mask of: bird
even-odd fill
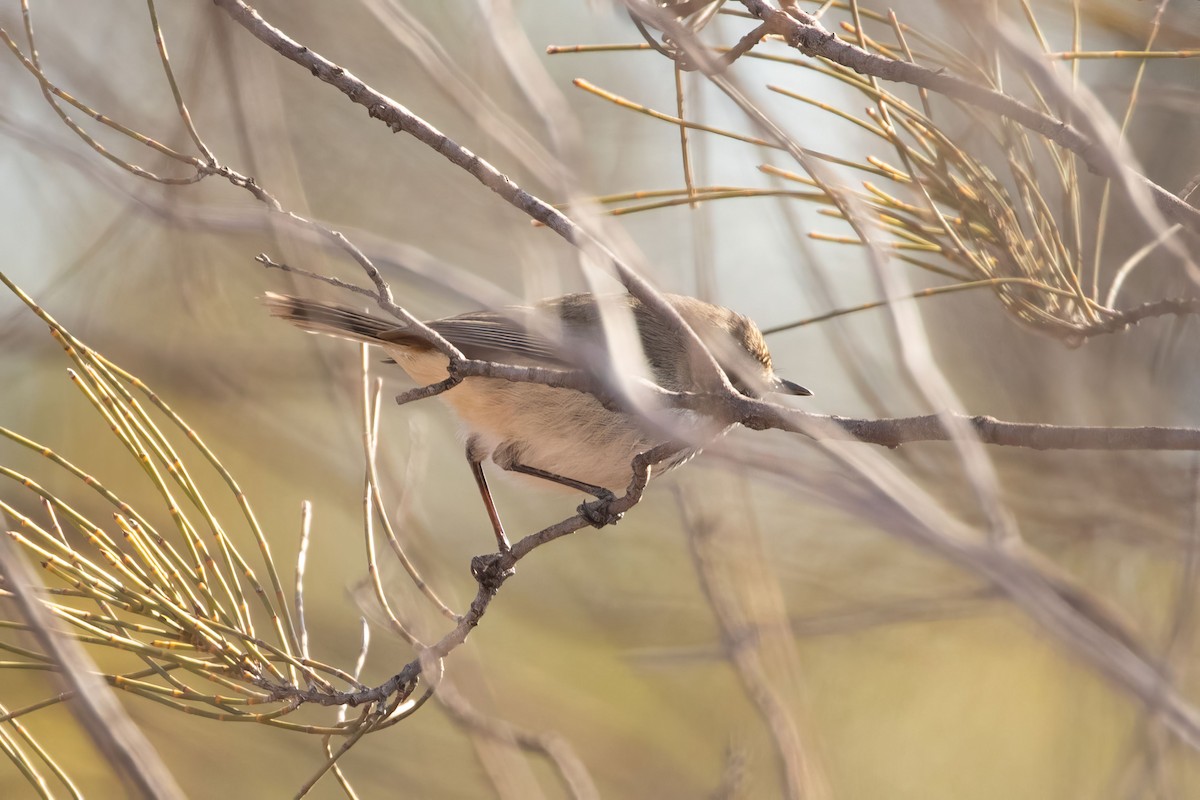
[[[438,396],[455,411],[466,431],[466,456],[502,553],[510,547],[482,467],[488,459],[505,471],[523,474],[610,501],[631,482],[635,457],[669,441],[661,426],[650,425],[638,412],[611,409],[593,395],[573,389],[484,377],[469,377]],[[582,360],[609,359],[612,320],[626,313],[635,325],[642,353],[618,358],[618,363],[649,368],[646,377],[671,393],[704,391],[696,374],[694,352],[681,331],[634,295],[580,292],[542,300],[533,304],[469,312],[424,323],[469,358],[522,366],[577,369]],[[406,324],[324,301],[268,292],[263,298],[269,313],[306,331],[377,345],[419,385],[432,385],[447,379],[449,359]],[[704,343],[739,392],[754,398],[770,393],[810,397],[810,390],[776,375],[764,336],[752,320],[731,310],[686,295],[662,295]],[[678,453],[652,470],[655,476],[698,454],[702,440],[719,435],[723,429],[692,438]],[[586,503],[579,509],[596,526],[614,521]]]

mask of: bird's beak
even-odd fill
[[[812,392],[805,387],[785,379],[776,377],[772,388],[774,392],[796,396],[811,396]]]

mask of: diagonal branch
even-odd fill
[[[258,12],[241,0],[212,0],[257,38],[288,59],[310,71],[312,75],[338,89],[353,102],[366,108],[370,116],[383,122],[395,133],[407,133],[433,149],[452,163],[464,170],[516,208],[546,226],[583,251],[611,265],[617,277],[627,290],[679,333],[698,357],[697,367],[717,385],[733,388],[711,354],[671,304],[617,254],[556,208],[526,191],[484,159],[456,142],[401,104],[371,87],[352,73],[292,39],[279,29],[266,22]]]
[[[1159,667],[1103,609],[1092,609],[1071,581],[1058,577],[1017,545],[1005,550],[992,541],[974,542],[949,520],[909,511],[912,523],[906,536],[985,578],[1014,599],[1030,617],[1091,665],[1139,698],[1165,697],[1166,723],[1189,745],[1200,748],[1200,715],[1166,683]],[[742,396],[729,385],[714,362],[706,361],[718,389],[712,395],[669,395],[676,405],[702,411],[718,419],[757,429],[773,428],[833,441],[849,438],[891,446],[916,441],[950,441],[973,429],[983,442],[1039,448],[1098,449],[1200,449],[1200,430],[1157,428],[1097,428],[1032,425],[948,413],[897,420],[850,420],[812,415]],[[341,91],[394,131],[410,133],[516,207],[584,251],[609,263],[628,290],[702,347],[671,306],[613,252],[568,217],[522,189],[486,161],[455,142],[399,104],[271,26],[241,0],[213,0],[264,43]],[[436,661],[466,641],[518,561],[540,546],[593,523],[592,510],[615,516],[639,501],[655,460],[670,457],[665,449],[635,461],[634,478],[625,496],[587,505],[579,514],[522,539],[508,552],[476,557],[471,566],[479,587],[469,609],[452,630],[382,685],[358,692],[330,693],[262,683],[274,698],[326,705],[398,702],[412,691],[430,660]],[[1123,169],[1104,160],[1103,146],[1069,125],[989,89],[915,65],[874,56],[841,41],[812,21],[806,28],[760,0],[742,0],[763,21],[782,31],[794,46],[884,79],[905,81],[1003,114],[1082,156],[1094,170]],[[482,374],[501,379],[546,383],[595,393],[595,387],[574,384],[569,372],[542,373],[499,364],[451,359],[451,382]],[[1200,231],[1200,212],[1149,183],[1165,213]],[[860,448],[832,447],[839,459],[849,464],[865,451]],[[881,483],[877,488],[891,497],[895,487]]]
[[[1051,115],[1043,113],[1004,93],[939,70],[873,53],[839,38],[827,29],[814,17],[790,4],[788,14],[762,0],[740,0],[753,16],[767,24],[791,46],[810,56],[822,57],[860,73],[894,82],[905,83],[962,101],[1012,120],[1078,155],[1094,173],[1107,177],[1118,177],[1121,166],[1113,163],[1102,142],[1094,140],[1072,125]],[[1138,173],[1135,177],[1150,191],[1157,205],[1164,215],[1200,234],[1200,210]]]
[[[0,576],[27,622],[34,638],[57,667],[63,683],[70,691],[70,709],[99,750],[118,773],[129,790],[140,798],[184,798],[183,792],[149,740],[121,707],[103,679],[96,674],[97,668],[80,645],[62,632],[36,594],[41,587],[4,529],[6,520],[0,512]]]
[[[303,689],[293,684],[279,684],[261,678],[257,683],[270,691],[273,700],[285,699],[324,706],[380,704],[396,698],[407,699],[430,662],[436,662],[464,643],[472,630],[477,626],[505,581],[515,573],[515,565],[538,547],[587,527],[597,525],[584,508],[603,509],[603,514],[614,520],[640,502],[655,466],[677,454],[680,447],[666,443],[636,456],[632,463],[633,477],[624,495],[610,499],[594,501],[581,507],[577,514],[518,540],[508,551],[474,557],[470,567],[479,587],[467,611],[453,628],[434,644],[424,649],[399,672],[380,685],[366,690],[346,692],[321,689]]]

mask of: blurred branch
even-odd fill
[[[561,212],[516,185],[492,166],[389,98],[270,25],[241,0],[213,0],[261,41],[339,90],[393,130],[411,134],[535,220],[547,226],[585,253],[609,263],[628,290],[693,340],[717,389],[706,395],[644,390],[676,407],[698,410],[727,423],[803,434],[824,442],[858,441],[891,447],[922,441],[966,441],[971,434],[983,443],[1039,449],[1104,449],[1200,450],[1200,429],[1081,427],[1009,422],[950,412],[898,419],[855,420],[806,413],[743,396],[736,391],[673,308],[609,248]],[[245,671],[257,656],[263,667],[246,679],[267,692],[245,702],[280,701],[279,717],[305,703],[327,706],[371,705],[356,722],[327,727],[294,726],[307,732],[348,736],[304,789],[311,787],[365,733],[386,727],[416,709],[429,695],[409,701],[418,680],[466,640],[518,562],[539,546],[605,519],[613,521],[640,500],[654,466],[677,452],[672,444],[636,458],[631,482],[624,496],[590,502],[576,515],[523,538],[509,551],[475,558],[471,566],[479,587],[468,611],[437,643],[427,647],[415,641],[419,655],[383,685],[365,688],[356,676],[309,663],[304,628],[292,651],[281,627],[282,651],[264,654],[239,605],[217,624],[200,615],[181,613],[180,630],[205,641],[215,662],[217,654]],[[1134,640],[1075,586],[1016,546],[1010,552],[993,542],[978,545],[950,524],[933,524],[902,504],[895,517],[911,518],[909,538],[989,580],[1062,642],[1134,695],[1161,707],[1168,724],[1193,747],[1200,743],[1200,720]],[[1082,157],[1099,174],[1127,175],[1104,146],[1076,128],[1004,94],[936,70],[877,54],[839,39],[789,1],[784,3],[792,17],[760,0],[742,0],[763,22],[734,48],[732,57],[749,52],[764,32],[776,31],[807,55],[820,55],[859,72],[932,90],[1010,118]],[[339,232],[288,212],[252,179],[219,165],[194,129],[172,78],[172,90],[193,139],[205,155],[196,175],[218,175],[252,193],[270,209],[337,243],[363,268],[376,290],[341,283],[341,288],[368,294],[448,357],[448,379],[401,396],[401,402],[442,393],[468,378],[486,377],[537,383],[591,393],[611,407],[628,410],[630,399],[590,373],[514,366],[468,358],[393,301],[389,286],[371,260]],[[1200,314],[1200,301],[1165,300],[1098,318],[1079,330],[1085,335],[1113,332],[1153,316]],[[215,618],[225,611],[205,586],[171,574],[164,582],[181,606],[210,604]],[[378,400],[365,413],[368,473],[363,500],[368,521],[383,505],[371,456]],[[179,554],[142,543],[136,520],[125,523],[131,540],[148,554],[137,579],[152,571],[167,577]],[[1139,175],[1165,212],[1194,230],[1200,230],[1200,212]],[[231,699],[209,694],[198,698],[220,708],[218,717],[270,722],[276,717],[229,711]],[[567,775],[576,765],[555,762],[577,796],[592,796],[595,787]],[[55,97],[39,66],[5,36],[10,47]],[[331,282],[327,277],[262,258],[263,264]],[[317,668],[335,676],[350,688],[342,692],[316,677]],[[214,667],[178,660],[213,681],[222,676]],[[772,696],[759,706],[772,719],[783,707]],[[947,221],[933,208],[933,214],[954,239],[957,220]],[[136,421],[117,435],[140,442]],[[160,30],[154,26],[164,68],[170,73]],[[121,403],[106,394],[95,403],[106,410]],[[781,132],[781,148],[804,156]],[[247,651],[234,657],[225,635]],[[172,686],[190,701],[198,697],[185,686]],[[280,610],[286,618],[287,606],[275,580]],[[87,366],[107,370],[93,353]],[[545,739],[532,743],[554,758]],[[186,541],[200,554],[192,529]],[[495,735],[522,738],[510,728]],[[302,569],[297,570],[297,599],[299,603]],[[105,622],[124,631],[125,620]],[[113,412],[114,431],[124,418]],[[68,575],[70,564],[52,562]],[[690,184],[687,203],[698,199]],[[896,174],[876,165],[877,173]]]
[[[206,167],[215,166],[215,161],[207,162],[199,158],[178,152],[153,138],[126,126],[80,101],[51,82],[43,72],[39,58],[31,11],[27,0],[22,0],[23,23],[29,50],[28,56],[6,31],[0,26],[0,38],[27,71],[38,80],[45,100],[68,128],[90,147],[107,160],[139,177],[169,185],[178,185],[198,182],[206,176]],[[165,177],[157,175],[113,153],[83,129],[57,101],[63,101],[100,123],[145,146],[192,168],[194,173],[186,177]],[[154,4],[150,1],[149,6],[163,67],[168,77],[188,129],[194,130],[178,93],[155,16]]]
[[[986,580],[1053,638],[1056,644],[1144,703],[1161,709],[1163,724],[1191,749],[1200,749],[1200,711],[1181,694],[1163,665],[1146,647],[1120,613],[1018,539],[998,540],[978,537],[973,530],[949,514],[938,502],[910,482],[893,466],[854,448],[824,445],[825,453],[854,473],[858,482],[843,493],[840,501],[874,519],[895,536],[924,548]]]
[[[962,101],[1012,120],[1080,156],[1094,173],[1116,178],[1128,171],[1115,164],[1104,144],[1089,137],[1073,125],[1037,110],[1002,92],[971,82],[952,74],[873,53],[841,39],[821,25],[817,19],[797,7],[796,0],[785,0],[786,13],[763,0],[741,0],[751,14],[771,27],[790,46],[810,56],[822,57],[860,73],[890,81],[905,83]],[[1137,175],[1164,215],[1200,234],[1200,211],[1142,175]]]
[[[241,0],[213,0],[245,28],[282,55],[310,70],[317,78],[334,86],[397,132],[405,131],[434,149],[526,214],[582,248],[601,247],[630,292],[668,319],[677,319],[676,313],[632,270],[554,207],[523,190],[487,162],[456,143],[403,106],[368,86],[354,75],[293,40],[267,22]],[[1183,428],[1090,428],[1002,422],[988,416],[966,418],[985,443],[1048,449],[1200,449],[1200,430]],[[493,377],[597,393],[596,382],[589,375],[476,361],[450,356],[449,379],[403,398],[407,400],[442,393],[469,377]],[[941,414],[894,420],[844,420],[828,417],[861,441],[891,446],[923,440],[951,441]],[[726,385],[715,399],[723,417],[755,429],[776,428],[800,433],[806,415],[761,401],[749,400]],[[1155,314],[1192,312],[1176,304],[1174,312],[1165,306],[1142,312],[1135,310],[1122,322],[1112,324],[1113,331]],[[974,93],[995,94],[1035,115],[1044,116],[1010,98],[954,78]],[[713,398],[705,397],[696,404],[680,403],[683,407],[713,410]],[[895,62],[938,78],[937,72],[901,62]],[[765,19],[781,24],[761,2]],[[874,59],[874,55],[842,43],[844,47]],[[938,81],[926,87],[937,91]],[[727,383],[722,375],[717,385]],[[815,19],[811,23],[824,32]]]
[[[670,303],[630,266],[609,248],[556,208],[526,191],[484,159],[459,144],[399,103],[369,86],[352,73],[297,42],[264,20],[256,11],[241,0],[213,0],[216,4],[257,38],[285,57],[308,70],[314,77],[335,87],[353,102],[366,108],[370,116],[383,122],[393,131],[407,133],[431,148],[497,194],[507,202],[557,233],[569,242],[600,261],[611,265],[617,277],[627,290],[679,333],[698,357],[699,376],[732,390],[727,378],[707,349]],[[437,347],[451,360],[451,378],[434,393],[447,390],[458,383],[453,367],[463,357],[446,344]],[[428,336],[441,338],[406,313],[401,317]]]
[[[28,0],[22,0],[22,7],[25,31],[30,51],[27,56],[4,28],[0,28],[0,38],[19,61],[40,82],[45,99],[68,127],[102,156],[140,177],[165,184],[194,183],[211,176],[219,177],[234,186],[246,190],[269,209],[334,242],[358,264],[375,287],[375,293],[340,282],[334,282],[344,288],[370,294],[384,310],[408,324],[418,336],[452,360],[462,356],[455,348],[395,303],[389,286],[376,266],[363,252],[340,232],[285,209],[272,193],[258,185],[254,179],[220,163],[195,126],[178,86],[168,55],[154,0],[148,0],[147,4],[162,69],[170,87],[180,119],[193,142],[201,153],[201,158],[180,153],[88,106],[53,84],[45,75],[39,61]],[[113,154],[85,131],[67,114],[55,98],[63,100],[99,122],[141,144],[194,168],[194,174],[185,178],[162,178]],[[264,262],[269,266],[290,270],[286,265]],[[308,277],[320,277],[306,272]]]
[[[436,696],[439,703],[455,721],[469,730],[525,750],[543,755],[552,764],[572,800],[598,800],[600,795],[588,770],[568,741],[558,733],[530,731],[498,718],[487,715],[477,709],[447,680],[439,684]]]
[[[752,604],[741,597],[742,593],[759,590],[753,581],[734,581],[727,574],[731,568],[721,557],[716,543],[725,539],[719,526],[695,513],[682,493],[677,493],[676,501],[685,526],[688,549],[701,590],[719,628],[723,653],[737,677],[745,694],[756,708],[769,734],[778,758],[786,797],[793,800],[827,796],[828,792],[819,770],[815,765],[789,702],[772,680],[763,655],[763,638],[769,633],[757,615],[743,607]],[[737,549],[753,550],[743,541],[733,546]],[[750,560],[754,557],[747,552],[740,555]]]
[[[902,166],[893,166],[872,155],[860,162],[837,161],[880,176],[897,186],[890,191],[865,180],[859,192],[814,172],[816,154],[800,146],[758,108],[710,53],[724,51],[701,43],[676,16],[678,7],[626,0],[631,13],[643,15],[665,33],[671,55],[699,68],[757,124],[765,140],[668,117],[578,80],[576,85],[621,106],[658,119],[784,149],[804,167],[807,177],[764,163],[759,170],[819,189],[794,196],[836,208],[818,212],[843,219],[855,232],[851,237],[810,233],[813,238],[866,246],[879,278],[891,283],[890,273],[882,274],[883,256],[959,281],[918,292],[915,297],[988,287],[1005,308],[1024,323],[1075,346],[1091,336],[1118,331],[1152,315],[1194,315],[1186,299],[1142,309],[1116,309],[1101,303],[1095,273],[1085,282],[1080,187],[1074,158],[1048,138],[1037,136],[1005,117],[982,113],[978,106],[956,101],[961,111],[995,142],[998,157],[1007,165],[1013,180],[1007,185],[996,177],[976,142],[959,145],[962,134],[934,120],[926,89],[920,89],[923,112],[878,81],[836,61],[788,58],[752,51],[750,57],[797,66],[840,81],[873,102],[863,119],[809,96],[771,85],[767,88],[856,125],[895,149]],[[1084,136],[1096,140],[1096,158],[1103,158],[1156,241],[1169,247],[1190,275],[1198,274],[1185,249],[1171,240],[1167,229],[1139,175],[1124,166],[1132,161],[1118,132],[1084,90],[1061,86],[1055,75],[1005,26],[993,36],[1018,64],[1042,106],[1048,108],[1046,97],[1054,98],[1078,120]],[[895,18],[849,5],[853,20],[843,25],[858,36],[860,50],[885,60],[914,59],[905,33],[931,48],[935,74],[966,74],[978,68],[984,81],[1003,86],[998,64],[985,69]],[[794,324],[804,324],[870,308],[889,308],[902,294],[821,315]],[[887,45],[866,35],[861,23],[866,17],[891,28],[898,44]],[[872,229],[890,235],[892,242],[869,242]],[[1094,250],[1098,264],[1104,222],[1102,213]],[[1055,168],[1044,177],[1046,159],[1035,157],[1035,143]],[[650,203],[618,213],[662,207],[663,203]],[[896,194],[904,191],[917,194],[915,205]],[[1059,193],[1062,209],[1055,215],[1052,191]],[[712,195],[710,200],[744,195],[732,192]],[[1114,278],[1114,290],[1126,276],[1127,267]],[[1045,43],[1031,17],[1030,23],[1044,48]],[[954,269],[941,267],[932,260],[947,261]]]
[[[108,686],[98,675],[98,670],[78,644],[62,634],[35,594],[39,589],[31,572],[5,532],[0,532],[0,575],[28,624],[28,629],[56,668],[71,695],[66,705],[76,717],[97,748],[115,768],[129,789],[139,797],[149,800],[184,798],[183,793],[149,741],[116,700]],[[0,528],[7,521],[0,512]]]
[[[214,0],[237,21],[278,52],[304,66],[396,130],[408,132],[467,171],[518,208],[582,248],[601,247],[631,292],[667,318],[686,328],[673,309],[648,284],[557,209],[521,189],[484,160],[457,144],[402,106],[374,90],[347,71],[288,38],[240,0]],[[449,378],[440,384],[422,388],[402,398],[406,401],[444,392],[469,377],[491,377],[589,391],[611,407],[628,398],[615,398],[590,375],[464,359],[456,349],[391,300],[391,293],[371,260],[338,232],[283,210],[275,199],[249,179],[221,166],[216,171],[236,184],[250,189],[273,209],[337,242],[363,267],[376,287],[375,293],[357,286],[352,290],[372,295],[386,309],[407,323],[450,359]],[[889,446],[920,441],[950,441],[950,435],[935,415],[900,419],[854,420],[808,415],[744,397],[726,385],[717,397],[676,398],[677,406],[705,410],[755,429],[776,428],[800,433],[806,421],[830,420],[861,441]],[[984,443],[1040,449],[1200,449],[1200,431],[1184,428],[1125,428],[1073,427],[1006,422],[979,415],[969,421]],[[838,40],[810,16],[806,28],[758,0],[746,4],[774,25],[791,32],[807,47],[836,61],[824,48],[843,55],[849,66],[866,65],[888,79],[905,79],[912,74],[921,75],[937,91],[944,81],[958,87],[968,101],[976,94],[1011,103],[1034,115],[1039,113],[1004,95],[911,63],[891,61]],[[1200,314],[1200,300],[1169,299],[1118,312],[1081,330],[1087,335],[1114,332],[1155,316]],[[268,266],[302,272],[264,257],[259,259]],[[1046,117],[1041,122],[1052,129],[1063,124]],[[726,383],[717,370],[718,384]]]

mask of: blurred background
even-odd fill
[[[712,452],[660,480],[617,528],[583,531],[539,550],[522,563],[469,641],[447,660],[447,682],[477,712],[565,740],[605,797],[776,797],[785,794],[785,764],[801,762],[814,795],[844,798],[1189,797],[1200,791],[1196,754],[1173,738],[1143,704],[1079,661],[982,578],[914,545],[864,476],[798,436],[737,430]],[[347,256],[270,217],[250,194],[214,178],[181,187],[153,183],[113,166],[64,127],[16,56],[0,56],[0,216],[5,245],[2,270],[76,336],[146,382],[204,437],[252,500],[287,585],[298,547],[301,501],[314,504],[306,605],[314,658],[350,670],[360,650],[360,617],[374,625],[363,681],[379,684],[413,656],[380,622],[363,555],[361,374],[355,345],[302,335],[264,313],[260,295],[275,290],[361,304],[361,299],[254,262],[256,255],[365,284]],[[581,271],[577,252],[411,137],[393,134],[337,92],[270,50],[209,3],[170,4],[157,12],[192,119],[217,158],[269,190],[287,210],[328,223],[377,259],[399,302],[421,319],[617,283]],[[679,127],[617,106],[572,84],[577,78],[672,117],[679,114],[672,62],[650,49],[547,54],[547,47],[644,42],[626,14],[604,3],[512,4],[450,3],[263,1],[264,18],[397,101],[547,201],[685,188]],[[1169,667],[1182,695],[1195,697],[1197,462],[1193,453],[988,450],[996,494],[1027,544],[1110,606]],[[918,337],[966,413],[1067,425],[1200,426],[1197,324],[1166,317],[1111,335],[1076,340],[1016,318],[989,287],[920,299]],[[850,234],[820,203],[776,194],[682,204],[594,221],[659,289],[705,297],[775,329],[885,297],[863,247],[808,236]],[[457,610],[475,594],[468,561],[492,545],[452,415],[433,399],[397,408],[388,399],[411,386],[397,369],[373,365],[385,382],[378,466],[400,535],[427,581]],[[41,63],[48,78],[95,108],[167,145],[194,153],[164,78],[145,10],[129,4],[32,4]],[[443,705],[429,703],[408,721],[362,740],[340,762],[361,797],[563,797],[566,791],[545,760],[485,735]],[[149,481],[65,374],[71,364],[40,321],[9,292],[0,292],[0,424],[54,449],[160,521],[167,517]],[[1023,3],[961,4],[914,0],[891,5],[920,51],[972,54],[990,47],[976,22],[1000,16],[1027,46],[1065,52],[1200,48],[1195,2],[1038,4],[1035,28]],[[851,418],[933,412],[927,374],[913,369],[887,311],[871,308],[770,334],[777,372],[815,391],[802,408]],[[290,797],[324,760],[318,736],[196,718],[120,694],[189,796]],[[1138,88],[1126,140],[1142,171],[1177,193],[1200,171],[1200,60],[1106,58],[1053,61],[1062,78],[1088,88],[1119,126]],[[867,120],[865,96],[818,70],[744,57],[727,74],[802,146],[856,162],[896,156],[859,125],[766,88],[776,85]],[[1130,203],[1080,166],[1074,198],[1053,197],[1055,212],[1085,222],[1062,237],[1102,290],[1155,235]],[[857,455],[896,475],[982,537],[986,519],[955,445],[931,442]],[[693,129],[688,142],[694,185],[805,190],[758,169],[801,170],[777,150]],[[22,718],[90,797],[124,797],[126,791],[66,711],[58,705]],[[1195,293],[1180,256],[1196,252],[1196,238],[1180,233],[1140,261],[1123,285],[1120,306]],[[526,534],[574,513],[575,498],[499,479],[492,481],[509,533]],[[39,455],[0,439],[0,460],[101,521],[112,518],[107,503]],[[686,119],[752,137],[761,134],[698,73],[681,73]],[[392,603],[430,640],[449,629],[386,556],[379,570]],[[1005,180],[1005,148],[978,119],[946,109],[945,131]],[[117,155],[161,175],[187,175],[183,166],[87,120],[85,127]],[[0,683],[0,702],[12,710],[60,691],[47,674],[10,670]],[[705,42],[733,45],[754,23],[724,14],[704,29]],[[945,276],[892,260],[903,294],[944,284]],[[36,497],[12,481],[0,484],[0,499],[30,518],[42,513]],[[15,767],[0,766],[0,797],[36,796]],[[545,122],[535,102],[547,85],[571,115]],[[217,474],[196,470],[231,519],[237,513]],[[881,178],[834,165],[828,175],[854,189]],[[570,178],[537,167],[566,142]],[[515,58],[537,66],[539,81],[522,85],[509,70]],[[0,26],[23,42],[20,9],[0,10]],[[1006,65],[1004,88],[1033,97],[1022,75]],[[837,32],[851,14],[835,2],[822,19]],[[102,669],[121,670],[122,653],[93,649]],[[311,796],[343,796],[329,775]],[[258,555],[248,533],[231,531],[243,553]],[[761,52],[802,58],[776,41]]]

